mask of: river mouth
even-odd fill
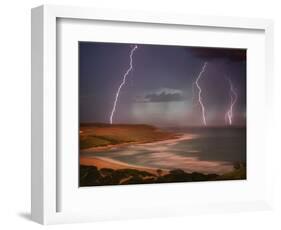
[[[115,147],[105,151],[95,152],[97,151],[81,150],[80,152],[80,156],[89,158],[93,158],[111,161],[117,163],[121,163],[134,166],[148,168],[168,170],[180,169],[186,172],[198,172],[206,174],[214,173],[220,175],[233,171],[233,167],[236,162],[242,163],[246,163],[246,133],[244,128],[236,128],[204,129],[190,130],[185,131],[181,130],[181,134],[179,138],[155,142],[149,143],[126,145],[128,146]]]

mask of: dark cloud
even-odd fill
[[[177,92],[173,93],[169,93],[164,91],[160,93],[153,93],[147,94],[144,99],[150,102],[167,102],[178,101],[182,101],[183,99],[183,98],[182,94]]]
[[[222,59],[230,61],[237,62],[246,61],[246,49],[238,49],[218,48],[204,48],[202,47],[200,48],[189,47],[185,49],[187,52],[191,52],[193,55],[195,57],[207,60],[208,61],[215,59]]]

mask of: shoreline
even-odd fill
[[[103,168],[109,168],[114,170],[123,169],[133,169],[141,171],[143,171],[156,175],[158,175],[157,170],[162,170],[162,174],[164,175],[170,172],[169,171],[169,170],[158,168],[152,168],[143,166],[139,166],[126,163],[108,158],[104,157],[85,157],[81,156],[79,162],[80,166],[94,166],[98,168],[99,170]]]
[[[93,153],[93,155],[92,156],[84,156],[80,153],[79,164],[82,166],[94,166],[100,169],[104,168],[108,168],[116,170],[121,169],[133,169],[141,171],[145,171],[151,173],[155,175],[158,175],[157,170],[161,170],[163,175],[168,174],[170,170],[169,169],[157,168],[141,166],[130,164],[116,160],[106,157],[96,156],[94,155],[97,152],[104,152],[110,150],[114,148],[118,148],[127,147],[131,145],[141,145],[150,146],[162,144],[172,145],[177,143],[179,141],[186,140],[190,140],[196,137],[198,135],[188,134],[181,134],[177,133],[175,137],[163,140],[144,142],[135,142],[125,143],[107,146],[105,147],[92,147],[81,151],[88,153]]]
[[[186,134],[178,133],[173,136],[175,137],[170,137],[168,138],[155,141],[143,141],[127,142],[123,143],[104,146],[94,147],[92,147],[84,149],[80,149],[80,151],[87,152],[91,152],[93,153],[98,152],[102,152],[107,151],[113,149],[125,147],[132,145],[145,145],[164,144],[172,144],[176,141],[189,140],[193,139],[198,135],[190,134]]]
[[[199,135],[191,134],[187,134],[179,133],[178,132],[177,137],[173,138],[168,138],[164,140],[154,141],[152,142],[142,143],[142,145],[147,145],[145,146],[160,144],[166,144],[170,145],[175,144],[175,142],[186,140],[191,140],[197,137]]]
[[[204,174],[215,174],[222,175],[231,172],[233,167],[232,165],[225,162],[209,161],[199,161],[194,157],[187,157],[181,161],[178,167],[172,168],[162,168],[161,166],[156,168],[148,166],[141,166],[116,160],[109,157],[103,156],[102,152],[105,152],[113,148],[118,148],[127,147],[131,144],[119,144],[119,145],[110,146],[109,148],[103,149],[104,150],[99,152],[100,148],[90,148],[86,150],[81,150],[86,154],[84,155],[81,151],[80,156],[80,166],[94,166],[99,169],[104,168],[110,168],[115,170],[122,169],[133,169],[141,171],[145,171],[157,175],[157,170],[161,169],[162,173],[168,174],[170,170],[176,169],[180,169],[188,173],[196,172]],[[131,145],[140,146],[149,148],[153,148],[159,146],[172,146],[183,140],[191,140],[197,137],[197,135],[191,134],[182,134],[176,138],[171,138],[164,140],[142,143],[135,143]],[[187,167],[182,167],[182,162],[184,161]],[[157,152],[162,150],[153,150]],[[122,152],[122,149],[117,150]],[[102,154],[97,155],[97,153],[101,153]]]
[[[138,125],[95,125],[93,126],[87,126],[80,129],[79,158],[80,182],[85,186],[123,184],[154,183],[161,183],[191,181],[228,180],[229,179],[246,179],[246,164],[240,163],[238,167],[234,167],[231,157],[221,158],[215,156],[211,158],[204,157],[204,152],[200,156],[200,149],[192,146],[201,136],[201,132],[162,130],[152,126]]]
[[[155,175],[158,175],[157,170],[161,170],[163,175],[168,174],[170,170],[166,169],[141,166],[130,164],[105,157],[93,156],[81,156],[80,154],[79,162],[80,166],[94,166],[98,168],[98,169],[105,168],[110,168],[115,170],[122,169],[133,169],[141,171],[145,171],[149,173],[151,173]],[[192,139],[196,137],[196,135],[188,134],[176,133],[171,139],[171,137],[164,139],[156,141],[138,142],[121,143],[121,144],[112,145],[97,147],[93,147],[81,150],[84,152],[90,152],[94,154],[96,152],[104,152],[110,150],[114,148],[119,148],[126,147],[132,145],[145,145],[147,146],[161,144],[166,144],[171,145],[183,140],[188,140]]]

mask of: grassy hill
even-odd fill
[[[84,149],[94,147],[103,147],[113,145],[129,143],[144,143],[165,140],[178,137],[178,135],[174,133],[159,130],[155,127],[148,125],[114,124],[113,125],[109,124],[91,123],[93,124],[80,124],[80,149]]]

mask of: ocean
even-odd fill
[[[181,138],[172,140],[161,141],[152,143],[141,144],[119,147],[98,153],[96,152],[92,154],[88,152],[86,153],[81,152],[81,154],[85,154],[88,156],[99,157],[138,166],[169,170],[177,169],[181,169],[187,172],[211,173],[222,174],[232,171],[234,164],[239,163],[246,164],[246,128],[230,127],[232,128],[222,127],[216,127],[212,128],[195,128],[170,129],[168,130],[182,134]]]

